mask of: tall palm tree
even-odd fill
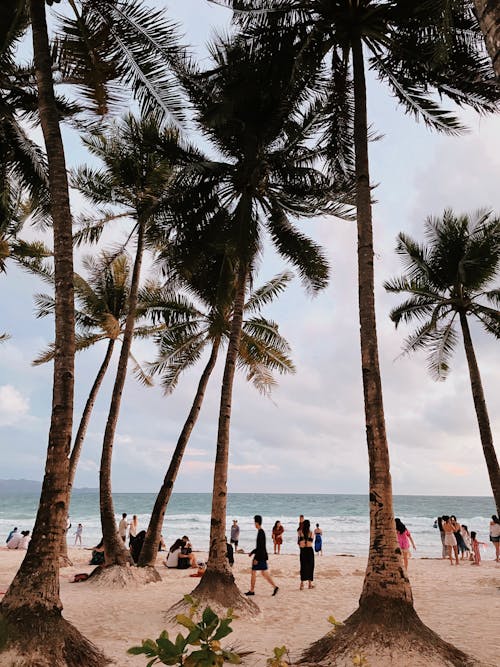
[[[88,349],[102,341],[107,341],[105,354],[93,383],[80,420],[71,451],[68,487],[70,496],[79,459],[94,405],[111,360],[116,342],[122,342],[126,319],[132,267],[130,259],[125,252],[117,255],[104,251],[96,258],[89,255],[81,260],[87,275],[87,279],[76,272],[74,276],[75,298],[76,303],[75,316],[77,330],[75,348],[77,352]],[[144,320],[144,307],[139,299],[133,333],[133,338],[150,338],[162,329],[164,325],[149,325]],[[43,317],[53,314],[55,305],[54,299],[46,294],[36,294],[35,299],[37,317]],[[34,366],[53,361],[55,352],[53,343],[47,349],[42,351],[33,362]],[[150,378],[130,351],[129,355],[134,365],[134,371],[144,384],[151,384]]]
[[[231,297],[225,293],[221,299],[222,290],[214,289],[203,273],[198,272],[198,286],[190,285],[203,307],[203,311],[193,303],[185,303],[191,314],[189,320],[166,329],[158,338],[159,350],[158,359],[149,367],[154,374],[160,373],[165,393],[170,394],[175,387],[181,374],[196,364],[205,348],[210,347],[210,354],[199,381],[194,399],[178,439],[162,484],[156,499],[139,559],[139,566],[151,567],[155,565],[164,517],[188,441],[200,413],[209,379],[216,364],[221,345],[228,340],[231,324]],[[252,381],[258,390],[264,393],[268,393],[274,383],[273,370],[283,373],[295,372],[295,368],[288,354],[290,349],[288,343],[279,333],[277,324],[260,315],[261,309],[283,291],[292,277],[290,273],[282,272],[249,295],[244,309],[247,316],[243,323],[241,340],[238,356],[238,365],[247,372],[247,380]],[[166,320],[170,319],[170,302],[153,294],[156,309]],[[180,346],[179,341],[186,341],[186,345]],[[162,300],[165,305],[162,312]],[[216,295],[216,301],[211,300]]]
[[[491,58],[494,70],[499,81],[500,81],[500,3],[496,0],[474,0],[474,3],[479,24],[483,33],[487,49]]]
[[[117,534],[111,487],[111,466],[113,445],[134,329],[142,264],[144,253],[148,248],[155,250],[158,239],[159,222],[164,220],[173,180],[177,168],[191,159],[190,151],[180,144],[177,130],[162,128],[153,117],[137,119],[130,115],[107,132],[97,131],[84,140],[89,151],[103,162],[103,169],[80,168],[73,177],[74,184],[93,205],[118,207],[118,216],[127,216],[134,221],[127,240],[133,238],[136,247],[122,343],[103,442],[100,472],[100,505],[106,564],[119,566],[131,563],[131,557],[122,540]],[[108,210],[101,210],[96,222],[91,222],[87,229],[101,229],[112,216]],[[105,576],[113,577],[109,568]],[[165,228],[168,236],[168,224]]]
[[[300,44],[293,73],[296,81],[315,90],[315,77],[322,88],[327,80],[331,98],[325,109],[323,134],[319,139],[331,168],[349,174],[353,166],[355,175],[358,240],[358,288],[363,388],[369,468],[370,546],[366,574],[358,609],[346,622],[342,631],[326,637],[311,648],[307,655],[312,661],[336,654],[338,661],[347,649],[346,637],[355,633],[360,647],[378,637],[381,642],[387,641],[381,634],[411,627],[413,635],[424,647],[428,632],[414,611],[410,584],[402,565],[395,534],[389,457],[379,365],[375,314],[371,188],[369,171],[366,69],[367,65],[408,113],[423,121],[428,127],[452,134],[458,133],[463,127],[454,115],[440,107],[433,94],[448,98],[459,105],[468,105],[479,111],[494,111],[500,94],[481,44],[481,35],[469,1],[451,4],[449,0],[405,2],[401,0],[248,0],[222,1],[236,10],[235,19],[240,22],[253,47],[272,53],[277,34],[292,34]],[[434,635],[433,643],[461,664],[465,658]]]
[[[302,107],[301,93],[290,90],[283,82],[293,64],[285,49],[269,58],[261,59],[257,52],[237,42],[229,43],[219,40],[212,46],[213,70],[206,72],[191,71],[184,84],[193,104],[198,125],[214,145],[221,157],[217,162],[206,163],[184,174],[184,185],[189,194],[186,202],[187,216],[192,221],[187,230],[196,240],[208,236],[219,240],[221,247],[226,247],[236,275],[231,325],[222,383],[214,474],[209,558],[206,572],[192,595],[216,604],[254,611],[255,607],[241,596],[227,563],[225,542],[230,418],[234,375],[240,348],[246,289],[254,274],[256,258],[262,247],[264,230],[268,233],[279,254],[294,265],[304,282],[312,292],[320,291],[327,283],[327,266],[320,248],[292,225],[292,217],[312,216],[321,211],[343,212],[332,182],[315,168],[317,152],[307,144],[314,131],[314,117],[309,106]],[[229,211],[229,220],[214,218],[210,204],[204,210],[204,202],[211,197]]]
[[[19,652],[57,667],[64,664],[84,667],[105,664],[106,658],[61,617],[62,604],[59,596],[58,553],[61,537],[66,527],[68,463],[72,426],[74,350],[73,268],[72,263],[71,219],[64,151],[59,127],[60,111],[54,93],[53,65],[47,27],[44,0],[32,0],[27,3],[8,0],[2,4],[3,18],[8,19],[7,34],[20,15],[28,7],[32,33],[38,109],[47,153],[51,213],[53,221],[55,274],[56,320],[54,379],[51,421],[45,473],[37,519],[30,548],[0,607],[4,630],[1,650],[12,648]],[[143,95],[143,108],[155,108],[159,116],[164,116],[167,111],[164,95],[152,94],[158,82],[162,88],[162,72],[171,55],[172,39],[171,26],[165,26],[164,16],[144,8],[140,2],[109,2],[87,3],[109,13],[104,18],[113,37],[113,55],[120,63],[116,78],[124,84],[131,85],[137,96],[149,88],[152,96]],[[129,18],[124,10],[131,6],[132,13],[137,9],[141,15]],[[95,71],[97,63],[95,51],[92,55]],[[55,639],[50,642],[46,642],[47,635]]]
[[[75,339],[74,335],[72,225],[64,150],[60,130],[58,113],[53,88],[51,65],[44,0],[30,0],[29,7],[31,21],[40,118],[49,166],[49,185],[53,226],[55,271],[55,331],[56,351],[54,363],[52,410],[45,472],[37,515],[31,541],[23,562],[0,605],[0,622],[2,626],[2,641],[0,652],[9,650],[11,662],[23,662],[27,664],[76,665],[95,667],[106,663],[106,657],[61,616],[62,605],[59,595],[58,556],[61,537],[66,526],[67,502],[67,486],[72,425]]]
[[[429,369],[435,380],[445,380],[449,370],[448,361],[458,341],[455,325],[460,324],[469,371],[472,392],[483,450],[497,511],[500,512],[500,468],[496,454],[480,375],[468,322],[469,317],[478,322],[485,330],[496,338],[500,339],[500,287],[491,285],[493,280],[498,280],[500,273],[500,219],[482,211],[472,215],[456,215],[448,209],[441,218],[428,218],[425,225],[426,243],[421,245],[403,233],[399,234],[396,252],[400,255],[405,268],[404,276],[386,282],[384,286],[388,292],[409,294],[409,298],[391,311],[390,316],[396,327],[401,323],[418,322],[418,329],[405,341],[404,351],[429,350]]]

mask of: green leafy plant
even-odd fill
[[[337,629],[338,628],[344,625],[344,623],[337,621],[333,615],[330,615],[327,620],[332,626],[332,628],[329,633],[334,633]]]
[[[141,645],[129,648],[128,653],[135,655],[143,654],[152,659],[147,663],[147,667],[160,663],[167,665],[176,665],[184,667],[217,667],[226,663],[233,664],[241,664],[241,659],[239,655],[221,647],[220,641],[232,632],[230,625],[233,619],[232,610],[228,610],[225,617],[220,618],[208,605],[204,610],[199,621],[195,622],[194,617],[198,609],[198,602],[189,596],[185,596],[184,600],[191,605],[187,614],[180,614],[175,617],[179,624],[188,629],[189,633],[185,637],[179,632],[174,640],[170,639],[168,631],[163,631],[156,641],[149,639],[143,640]],[[189,646],[199,647],[189,654]]]
[[[289,667],[290,664],[289,659],[289,654],[288,650],[286,646],[282,646],[280,647],[275,647],[273,650],[273,656],[267,659],[266,663],[267,667]]]

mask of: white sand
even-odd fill
[[[285,644],[293,656],[332,628],[326,620],[331,613],[339,620],[345,619],[356,607],[363,580],[365,561],[359,557],[324,556],[316,559],[315,586],[313,590],[299,590],[299,569],[298,554],[270,555],[270,571],[280,588],[277,597],[271,597],[272,589],[259,574],[254,599],[261,609],[260,617],[252,620],[237,619],[233,623],[234,632],[226,639],[225,644],[255,651],[243,664],[253,667],[264,667],[273,647]],[[192,570],[166,570],[158,558],[158,568],[163,578],[161,582],[131,589],[110,591],[82,583],[70,583],[76,572],[90,572],[89,551],[71,548],[69,553],[74,565],[61,571],[61,594],[64,606],[64,615],[121,667],[146,665],[144,656],[128,656],[125,650],[145,638],[156,638],[166,626],[164,615],[169,607],[194,588],[198,580],[188,577]],[[493,551],[489,547],[479,568],[464,560],[459,567],[451,566],[448,561],[416,559],[410,560],[410,574],[416,609],[423,621],[448,641],[485,663],[500,667],[500,565],[492,561]],[[0,553],[0,591],[5,591],[25,553],[1,548]],[[245,555],[237,553],[234,571],[238,585],[243,592],[249,589],[250,559]],[[378,667],[371,659],[369,667]]]

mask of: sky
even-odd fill
[[[491,495],[474,409],[464,352],[459,345],[453,358],[450,376],[438,384],[427,373],[425,353],[401,358],[401,344],[410,329],[395,329],[387,315],[399,298],[385,293],[382,281],[403,271],[394,251],[397,233],[403,230],[422,241],[425,218],[451,208],[460,214],[486,207],[500,214],[500,118],[459,112],[470,131],[459,138],[435,134],[402,113],[381,83],[370,78],[368,93],[369,122],[382,139],[370,145],[371,176],[375,189],[374,221],[376,296],[380,358],[394,493],[400,494]],[[367,493],[368,469],[362,396],[357,305],[356,224],[326,218],[300,223],[301,229],[324,246],[332,268],[330,286],[314,298],[305,293],[297,279],[264,314],[277,321],[290,344],[297,374],[282,378],[270,398],[260,396],[241,374],[236,377],[232,414],[229,492]],[[12,339],[0,345],[0,439],[3,451],[0,478],[43,478],[50,413],[52,366],[31,367],[32,358],[53,339],[53,322],[35,319],[33,295],[48,288],[11,264],[0,278],[0,332],[8,331]],[[166,397],[159,386],[146,390],[130,376],[126,382],[113,456],[113,489],[122,492],[157,492],[184,420],[192,402],[202,365],[183,376],[173,396]],[[204,492],[211,491],[222,368],[220,359],[176,483],[176,492]],[[169,15],[181,22],[186,42],[191,44],[200,58],[207,58],[205,46],[214,29],[228,26],[229,12],[204,0],[167,1]],[[499,358],[497,342],[472,325],[472,332],[495,440],[500,439]],[[76,486],[97,487],[100,453],[115,365],[97,401],[76,478]],[[94,376],[105,352],[105,343],[76,356],[75,430]],[[270,248],[266,249],[254,284],[258,285],[286,267]],[[75,166],[89,160],[75,132],[64,130],[68,165]],[[154,343],[134,343],[134,355],[143,362],[155,358]],[[85,204],[73,193],[73,210],[77,214]],[[108,241],[123,239],[125,231],[117,227]],[[39,128],[32,129],[32,136],[40,141]]]

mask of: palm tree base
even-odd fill
[[[261,611],[256,604],[241,593],[235,582],[233,574],[229,572],[211,571],[207,570],[201,579],[198,585],[189,596],[199,603],[200,614],[208,604],[218,615],[224,615],[229,608],[237,612],[238,617],[248,618],[257,616]],[[170,607],[166,613],[167,620],[174,621],[177,615],[188,612],[192,605],[183,599]]]
[[[46,607],[37,607],[25,606],[0,613],[0,664],[18,667],[101,667],[112,662],[97,647],[88,640],[70,623],[63,618],[59,612],[48,612]]]
[[[352,667],[354,658],[365,659],[367,664],[384,664],[388,666],[412,665],[412,667],[471,667],[486,666],[445,641],[421,621],[412,604],[398,599],[389,599],[382,596],[372,596],[360,601],[360,607],[334,632],[329,633],[311,645],[304,653],[298,664],[319,667]]]
[[[161,577],[158,571],[153,567],[149,567],[139,568],[135,566],[125,565],[111,565],[106,567],[102,566],[97,567],[92,571],[87,584],[105,588],[126,588],[135,586],[139,586],[150,583],[155,583],[161,581]]]

